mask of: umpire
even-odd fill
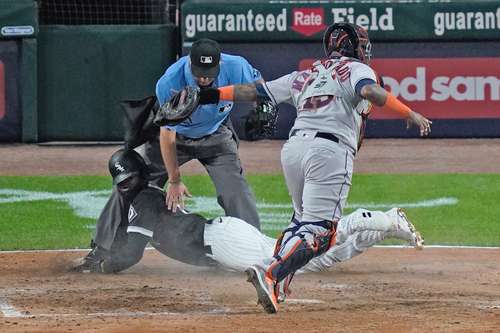
[[[174,213],[178,206],[182,208],[184,204],[184,195],[190,196],[189,190],[182,181],[179,167],[192,159],[197,159],[206,169],[216,188],[218,202],[224,210],[226,215],[239,218],[260,229],[260,223],[253,194],[244,177],[237,149],[238,140],[230,122],[229,114],[233,107],[233,102],[222,101],[217,104],[199,106],[189,119],[175,126],[165,126],[160,129],[160,141],[161,153],[168,176],[166,204]],[[218,43],[209,39],[201,39],[193,43],[189,56],[184,56],[168,68],[156,84],[156,95],[161,106],[185,86],[199,86],[202,90],[210,87],[214,88],[230,84],[239,84],[263,81],[260,72],[252,67],[243,57],[222,53]]]
[[[187,187],[181,181],[179,166],[193,159],[197,159],[203,164],[216,187],[218,201],[227,215],[237,217],[260,229],[260,222],[256,207],[254,196],[244,178],[237,150],[238,140],[230,121],[229,114],[233,105],[230,101],[200,107],[193,114],[191,120],[172,127],[165,127],[160,129],[160,140],[158,140],[158,128],[141,124],[152,124],[152,120],[147,118],[153,115],[160,103],[164,103],[176,92],[187,86],[212,87],[251,82],[262,80],[261,74],[242,57],[221,53],[219,43],[208,39],[201,39],[193,44],[190,55],[181,58],[167,69],[165,73],[159,80],[156,87],[157,98],[153,96],[140,101],[130,101],[122,103],[130,129],[126,131],[125,143],[130,147],[139,147],[135,149],[143,158],[147,165],[150,182],[162,189],[169,178],[165,203],[175,211],[178,205],[183,207],[183,194],[189,194]],[[86,258],[91,262],[102,258],[108,254],[117,243],[116,239],[125,238],[119,225],[127,223],[126,219],[129,209],[128,203],[114,186],[112,193],[98,219],[96,226],[96,233],[91,245],[92,249]]]

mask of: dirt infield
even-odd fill
[[[292,297],[281,307],[278,315],[266,315],[256,303],[255,290],[245,281],[244,274],[221,272],[184,265],[166,258],[153,251],[148,251],[141,263],[121,274],[101,275],[67,273],[67,268],[72,260],[81,256],[82,252],[48,252],[0,253],[0,332],[208,332],[498,332],[500,321],[500,249],[455,249],[433,248],[421,250],[392,248],[375,248],[352,260],[334,267],[330,272],[303,275],[295,277]],[[367,140],[356,162],[356,172],[416,172],[465,172],[500,173],[500,139],[490,140]],[[34,145],[0,145],[0,175],[45,175],[106,174],[107,159],[117,146],[42,147]],[[264,141],[257,143],[242,142],[241,157],[246,173],[279,173],[279,149],[282,142]],[[184,174],[205,172],[193,161],[181,169]]]
[[[365,141],[355,161],[355,172],[370,173],[500,173],[500,139],[469,139],[465,140],[453,139],[440,140],[434,139],[410,139],[406,140],[376,139],[370,139]],[[0,175],[107,175],[107,160],[119,146],[54,146],[20,145],[0,145]],[[280,159],[280,151],[283,141],[240,142],[240,156],[246,173],[276,173],[281,172]],[[181,170],[183,174],[194,174],[205,173],[203,167],[196,161],[192,161],[183,166]]]
[[[99,275],[68,273],[64,271],[70,260],[77,257],[79,253],[0,253],[1,285],[0,307],[4,313],[10,313],[10,317],[0,317],[0,332],[136,332],[365,332],[497,332],[500,325],[500,254],[499,250],[429,249],[420,252],[413,249],[375,248],[349,262],[341,264],[331,272],[296,276],[292,297],[281,306],[279,314],[273,315],[264,314],[261,307],[256,305],[255,291],[245,280],[243,274],[219,272],[185,265],[170,260],[149,250],[142,262],[124,273],[115,275]]]

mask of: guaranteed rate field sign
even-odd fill
[[[182,36],[186,43],[203,37],[216,39],[220,42],[235,41],[243,42],[320,40],[325,27],[335,22],[350,22],[365,27],[374,41],[451,40],[475,40],[479,39],[500,40],[500,1],[432,1],[426,2],[390,1],[365,1],[361,2],[345,1],[325,2],[315,1],[308,2],[302,1],[210,1],[193,0],[182,3]]]

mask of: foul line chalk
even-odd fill
[[[424,245],[424,250],[429,248],[448,249],[473,249],[496,250],[500,249],[500,247],[484,246],[458,246],[438,245]],[[397,249],[406,248],[413,248],[412,246],[408,245],[376,245],[372,247],[381,248],[393,248]]]
[[[0,251],[0,254],[19,253],[40,253],[61,252],[68,252],[66,253],[75,252],[88,252],[92,249],[89,248],[85,249],[58,249],[38,250],[16,250]],[[145,248],[147,249],[145,250],[155,250],[153,247],[149,246]]]
[[[12,318],[26,317],[28,316],[16,310],[13,306],[9,304],[7,300],[3,298],[0,298],[0,312],[4,314],[2,316]]]
[[[320,304],[325,303],[324,301],[315,299],[289,299],[287,298],[285,302],[285,303],[294,304]]]
[[[4,314],[5,317],[16,318],[59,318],[66,317],[64,318],[91,317],[147,317],[170,316],[174,316],[188,314],[214,314],[212,315],[229,313],[228,311],[221,309],[212,310],[201,312],[191,312],[187,313],[175,312],[133,312],[129,311],[117,312],[86,313],[49,313],[31,314],[27,315],[14,310],[14,313]]]
[[[90,251],[90,249],[58,249],[54,250],[18,250],[0,251],[0,254],[21,253],[39,253],[62,252],[81,252]],[[492,246],[463,246],[441,245],[425,245],[424,250],[429,248],[450,249],[467,249],[490,250],[496,250],[500,249],[500,247]],[[397,249],[408,248],[412,248],[412,246],[406,245],[376,245],[372,247],[379,248],[392,248]],[[151,247],[147,247],[146,250],[155,250]]]

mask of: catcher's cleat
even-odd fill
[[[398,228],[394,233],[396,237],[407,240],[411,246],[415,247],[418,250],[422,250],[424,246],[424,239],[407,217],[404,211],[400,208],[394,208],[389,211],[389,214],[395,214],[398,222],[397,227]]]
[[[257,291],[258,303],[262,305],[264,309],[267,313],[276,313],[278,309],[278,302],[277,297],[275,293],[275,282],[270,278],[266,275],[265,271],[255,266],[252,266],[245,271],[247,275],[247,281],[252,283],[256,290]]]

